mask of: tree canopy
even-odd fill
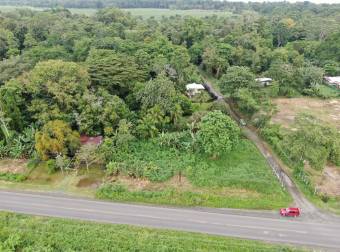
[[[240,131],[236,123],[229,117],[219,111],[213,111],[204,116],[199,124],[198,128],[197,136],[197,140],[203,152],[215,158],[225,153],[229,152],[236,146],[239,141]]]

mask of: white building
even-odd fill
[[[340,76],[330,77],[326,76],[325,78],[324,76],[324,79],[329,86],[333,86],[339,89],[340,89]]]
[[[271,85],[272,79],[270,78],[263,77],[262,78],[258,78],[254,79],[259,83],[260,83],[260,85],[264,87],[269,86]]]
[[[191,84],[187,84],[186,87],[187,92],[190,97],[191,97],[199,93],[203,90],[205,90],[205,88],[202,84],[192,83]]]

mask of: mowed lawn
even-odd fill
[[[276,209],[289,205],[291,199],[287,192],[282,188],[263,157],[250,141],[243,139],[236,149],[217,160],[213,160],[200,154],[184,152],[164,147],[160,148],[157,144],[150,142],[140,142],[131,147],[131,153],[121,156],[122,160],[135,159],[153,163],[161,171],[158,175],[161,182],[137,181],[117,178],[114,183],[107,184],[98,190],[96,197],[118,201],[140,202],[171,205],[216,207],[226,208],[269,209]]]
[[[214,236],[186,232],[182,232],[135,227],[124,225],[116,225],[102,224],[79,221],[66,220],[54,218],[36,217],[0,212],[0,251],[90,251],[138,251],[149,252],[160,251],[218,251],[249,252],[284,251],[288,252],[293,251],[303,251],[290,246],[277,245],[261,242]]]
[[[123,10],[131,13],[131,15],[141,17],[146,19],[152,17],[159,19],[163,17],[167,17],[179,15],[184,16],[204,17],[214,15],[221,16],[223,17],[232,15],[231,13],[226,11],[206,10],[177,10],[167,9],[145,8],[133,8],[129,9],[123,9]],[[39,8],[27,6],[0,6],[0,12],[8,12],[17,10],[22,9],[28,9],[40,11],[48,9],[46,8]],[[69,10],[75,14],[81,14],[90,16],[95,14],[99,10],[92,8],[70,8]]]

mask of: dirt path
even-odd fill
[[[255,129],[249,126],[245,126],[241,128],[243,135],[253,142],[264,157],[265,158],[280,182],[285,189],[289,192],[292,197],[294,201],[292,206],[299,207],[304,214],[305,217],[309,219],[320,220],[331,220],[337,218],[331,214],[323,212],[307,200],[292,180],[287,172],[287,168],[283,163],[272,151],[265,141],[262,140],[258,135]],[[204,84],[208,92],[218,100],[222,100],[229,105],[230,109],[229,112],[231,116],[238,124],[241,118],[233,109],[233,105],[225,99],[221,93],[214,89],[213,85],[205,80],[206,83]]]

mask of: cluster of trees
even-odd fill
[[[0,157],[29,157],[36,156],[42,160],[53,160],[47,163],[51,172],[57,167],[68,166],[72,157],[75,166],[85,163],[87,167],[94,161],[110,160],[114,154],[113,149],[127,149],[127,145],[131,140],[155,138],[162,132],[168,132],[188,130],[187,119],[194,111],[192,102],[185,94],[185,84],[195,81],[199,83],[200,77],[197,68],[191,61],[188,46],[178,43],[173,43],[162,30],[164,26],[152,20],[138,22],[128,14],[116,9],[103,9],[94,17],[73,16],[65,8],[46,12],[21,11],[15,14],[4,14],[0,22],[0,26],[6,36],[1,48],[1,68],[4,69],[0,89]],[[81,146],[79,137],[83,134],[93,136],[104,135],[105,141],[99,152],[88,146]],[[232,149],[237,134],[232,133],[229,145],[220,150],[219,148],[205,150],[202,144],[202,151],[214,157]],[[188,30],[182,32],[180,40],[194,40],[192,33]],[[184,20],[185,29],[191,29],[187,22],[202,23],[198,19],[189,18]],[[210,130],[207,125],[207,132],[199,135],[202,143],[208,141],[204,136]],[[220,120],[230,120],[223,114],[218,114]],[[221,146],[221,141],[215,146]]]
[[[336,165],[340,166],[340,135],[338,131],[335,127],[326,124],[313,116],[306,114],[299,114],[295,120],[294,126],[294,130],[289,130],[289,131],[281,129],[279,125],[267,125],[261,129],[261,133],[264,138],[274,146],[274,147],[283,158],[291,163],[295,167],[302,165],[307,161],[311,167],[317,170],[322,170],[328,161]]]
[[[268,101],[268,96],[301,94],[316,95],[324,73],[337,73],[340,67],[338,62],[340,33],[333,32],[331,13],[325,11],[323,5],[316,11],[312,11],[316,6],[307,4],[308,15],[300,17],[288,7],[279,12],[273,8],[265,14],[259,14],[265,10],[243,12],[239,15],[221,18],[215,16],[202,18],[176,16],[159,20],[151,19],[145,20],[133,18],[130,14],[114,8],[102,9],[92,17],[73,15],[67,9],[59,8],[41,12],[22,10],[11,13],[0,13],[0,156],[29,157],[35,152],[42,159],[58,159],[61,163],[63,155],[69,157],[79,154],[78,160],[85,160],[86,153],[94,153],[91,149],[79,148],[79,135],[84,134],[94,136],[101,135],[108,139],[104,153],[109,156],[111,148],[126,148],[125,142],[130,139],[143,139],[154,138],[163,132],[181,132],[189,129],[194,135],[200,129],[196,138],[200,150],[214,157],[231,150],[236,143],[238,134],[231,122],[225,115],[213,114],[203,120],[200,115],[195,126],[188,126],[188,119],[196,108],[185,94],[185,83],[201,81],[198,67],[218,78],[222,92],[235,100],[243,111],[252,114],[259,110],[260,106]],[[317,18],[321,17],[330,23],[326,31],[320,24],[315,24],[314,34],[310,34],[304,22],[310,16]],[[254,81],[257,76],[273,77],[275,81],[269,92],[263,92]],[[226,135],[213,141],[213,137],[221,133],[221,128],[226,128]]]

